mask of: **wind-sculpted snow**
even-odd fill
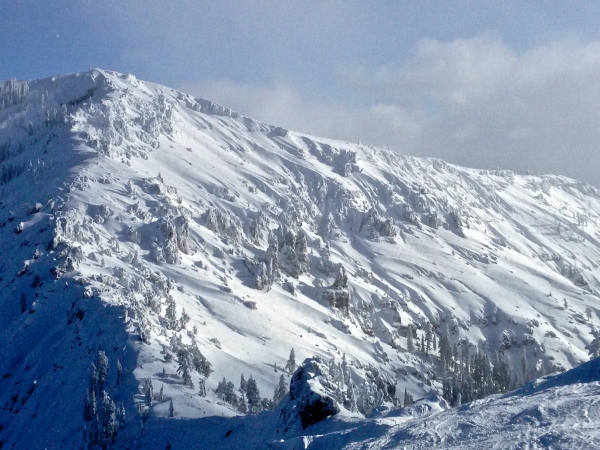
[[[455,405],[494,392],[503,392],[548,372],[568,369],[600,353],[598,294],[600,286],[600,194],[596,188],[556,175],[518,175],[509,171],[465,169],[436,159],[416,158],[366,145],[324,139],[256,122],[218,104],[128,76],[99,69],[83,73],[27,82],[8,81],[0,86],[0,248],[5,256],[0,266],[1,301],[0,329],[8,344],[0,348],[0,437],[7,447],[72,447],[83,443],[124,445],[141,431],[142,420],[162,431],[182,418],[219,417],[239,424],[231,417],[275,408],[295,368],[288,358],[293,348],[298,361],[317,356],[335,373],[334,397],[343,410],[333,421],[343,427],[375,410],[440,395]],[[109,384],[98,383],[91,366],[102,353],[107,357]],[[92,415],[94,396],[99,411]],[[51,413],[59,402],[61,414]],[[46,429],[44,436],[29,430]]]

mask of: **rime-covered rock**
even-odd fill
[[[292,431],[300,428],[304,429],[333,415],[339,413],[340,407],[334,398],[335,392],[333,381],[329,376],[329,370],[327,365],[320,357],[314,357],[305,360],[294,373],[290,382],[290,391],[286,401],[282,406],[280,420],[280,427],[285,431]]]

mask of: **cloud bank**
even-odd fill
[[[404,154],[439,157],[451,162],[475,167],[512,169],[519,172],[560,173],[600,186],[600,42],[582,42],[575,39],[550,43],[519,52],[494,36],[481,36],[471,39],[458,39],[447,42],[429,39],[419,40],[409,58],[398,64],[387,64],[376,67],[357,67],[340,73],[333,89],[347,91],[345,98],[361,99],[358,105],[340,101],[310,99],[288,83],[260,85],[219,79],[197,83],[191,81],[180,85],[183,90],[224,104],[248,116],[270,123],[310,133],[356,142],[360,140],[387,147]]]

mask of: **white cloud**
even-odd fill
[[[409,154],[440,157],[452,162],[480,167],[500,167],[523,171],[562,173],[600,186],[600,71],[600,42],[583,43],[575,40],[552,43],[519,53],[496,38],[485,36],[444,42],[427,39],[419,42],[410,61],[402,66],[390,64],[372,69],[363,67],[340,82],[348,89],[347,98],[370,98],[372,103],[361,108],[344,103],[306,101],[294,87],[283,84],[268,86],[243,85],[221,80],[183,85],[182,89],[222,103],[244,114],[270,123],[317,134],[354,141],[363,140]]]
[[[419,136],[421,125],[410,117],[409,113],[397,104],[377,104],[368,108],[356,108],[341,103],[305,101],[299,93],[291,87],[283,84],[270,87],[237,84],[230,81],[220,80],[206,83],[187,83],[179,87],[185,91],[221,103],[247,116],[272,124],[317,135],[358,142],[363,141],[385,145],[389,142],[394,142],[399,148],[407,145]]]

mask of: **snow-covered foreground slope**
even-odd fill
[[[516,391],[503,395],[496,395],[449,410],[445,401],[435,396],[422,399],[410,406],[399,409],[382,408],[366,419],[334,416],[292,436],[281,433],[276,427],[279,418],[277,411],[266,412],[258,416],[230,419],[215,417],[185,421],[174,421],[156,417],[148,422],[150,431],[143,436],[132,437],[142,448],[161,449],[170,441],[174,449],[201,446],[215,450],[235,448],[296,450],[343,449],[480,449],[484,448],[501,449],[593,449],[600,448],[600,438],[597,425],[600,414],[600,360],[596,359],[564,373],[534,381]]]
[[[0,246],[5,257],[0,265],[3,345],[0,349],[0,437],[8,448],[70,447],[88,438],[91,424],[83,415],[93,363],[102,350],[109,364],[104,390],[126,414],[125,431],[118,431],[117,444],[141,432],[139,415],[168,434],[176,419],[206,417],[207,428],[240,412],[215,392],[224,377],[238,387],[241,374],[254,379],[262,397],[271,398],[285,369],[292,347],[299,362],[315,354],[325,359],[341,381],[334,393],[345,418],[358,417],[376,403],[389,404],[405,391],[417,399],[441,392],[442,363],[436,341],[448,337],[453,361],[476,347],[493,358],[499,351],[512,368],[512,377],[520,382],[544,372],[571,367],[587,359],[592,330],[599,324],[599,190],[560,176],[520,176],[504,171],[481,171],[454,166],[438,160],[402,156],[383,149],[313,137],[256,122],[219,105],[125,75],[99,70],[25,83],[5,83],[0,91]],[[189,356],[191,379],[186,380],[180,362]],[[422,341],[431,342],[429,351],[421,352]],[[172,400],[174,419],[167,418]],[[155,394],[146,399],[149,383]],[[203,384],[207,396],[196,395]]]
[[[364,420],[355,424],[345,423],[324,426],[313,434],[300,439],[309,443],[308,448],[321,449],[341,448],[354,449],[478,449],[486,448],[517,449],[527,448],[586,449],[600,448],[600,437],[597,426],[600,415],[600,361],[596,359],[566,373],[533,382],[514,392],[501,396],[492,396],[457,408],[439,412],[429,406],[434,399],[417,403],[411,407],[412,411],[403,410],[387,412],[368,420]],[[417,417],[407,415],[420,408],[427,413]],[[286,448],[307,448],[295,445]]]

